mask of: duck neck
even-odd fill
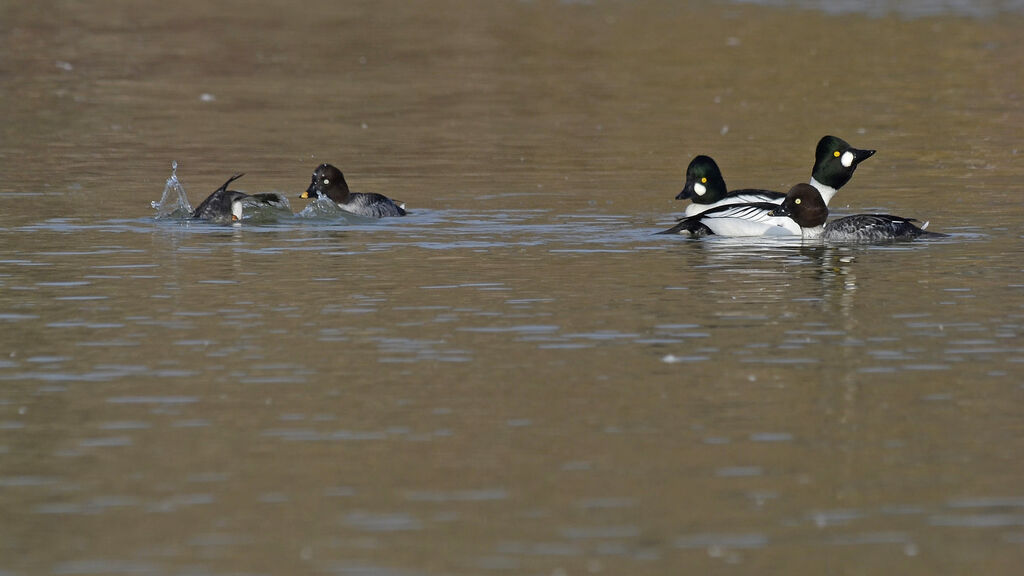
[[[350,193],[349,187],[343,178],[329,191],[328,195],[335,203],[344,204],[349,201]]]
[[[812,177],[809,182],[810,185],[817,189],[823,200],[826,206],[828,205],[833,196],[837,193],[837,189],[827,185],[823,184]]]

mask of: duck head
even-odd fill
[[[313,173],[310,185],[299,197],[304,199],[325,196],[338,203],[344,203],[347,199],[350,192],[342,172],[331,164],[324,163],[317,167]]]

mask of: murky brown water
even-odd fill
[[[0,574],[341,574],[345,575],[778,573],[795,574],[1016,573],[1024,559],[1024,254],[1020,11],[974,18],[947,12],[924,18],[726,4],[497,2],[185,3],[4,3],[0,20],[0,102],[4,110],[0,156]],[[816,140],[826,132],[878,151],[833,202],[841,214],[877,210],[925,219],[952,239],[892,246],[828,247],[791,241],[694,241],[650,235],[672,222],[686,162],[700,152],[717,158],[731,186],[787,187],[808,177]],[[412,216],[374,224],[309,218],[235,227],[153,221],[149,201],[158,200],[173,159],[194,205],[234,172],[248,172],[239,189],[299,193],[322,160],[342,166],[354,190],[385,192],[408,203]]]

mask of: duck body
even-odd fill
[[[780,205],[768,202],[718,205],[695,215],[682,218],[675,226],[657,234],[688,234],[692,237],[700,237],[714,235],[735,237],[746,236],[785,236],[801,234],[801,227],[791,218],[785,215],[775,215]]]
[[[286,200],[281,196],[275,193],[266,193],[251,195],[241,192],[227,189],[230,184],[244,175],[240,173],[233,176],[197,206],[190,218],[214,221],[229,221],[234,222],[242,220],[243,207],[247,205],[281,207],[287,209],[288,205]]]
[[[910,240],[922,237],[946,237],[946,234],[930,232],[924,229],[928,225],[927,221],[921,227],[915,226],[916,219],[880,214],[860,214],[837,219],[826,224],[821,237],[826,240],[836,242],[881,242],[893,240]]]
[[[306,191],[299,196],[303,199],[325,197],[336,203],[344,211],[361,216],[375,218],[406,216],[404,204],[395,201],[381,194],[373,193],[354,193],[350,191],[342,172],[332,165],[325,163],[317,167],[312,176],[312,180]]]
[[[804,238],[821,238],[827,241],[859,243],[911,240],[923,237],[945,237],[949,235],[926,231],[927,222],[919,228],[915,223],[919,220],[884,214],[862,214],[844,217],[827,223],[828,209],[816,188],[806,184],[799,184],[790,189],[782,205],[774,212],[778,216],[787,216],[794,220],[801,228],[801,233]]]

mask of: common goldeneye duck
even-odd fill
[[[768,202],[729,204],[716,206],[694,215],[682,218],[674,227],[656,234],[688,234],[692,237],[715,235],[735,237],[744,236],[778,236],[801,235],[801,227],[789,216],[774,214],[781,206]]]
[[[305,199],[325,196],[334,202],[343,210],[361,216],[376,218],[398,216],[405,216],[404,203],[399,203],[383,195],[375,193],[351,193],[342,172],[332,165],[325,163],[317,167],[313,173],[311,183],[305,192],[298,197]]]
[[[684,216],[693,216],[714,207],[729,204],[767,202],[775,204],[781,203],[786,194],[769,190],[747,189],[728,191],[720,170],[715,161],[707,155],[698,155],[689,164],[686,171],[686,180],[682,190],[675,199],[690,199],[691,203],[685,209]]]
[[[852,147],[843,139],[830,135],[826,135],[820,139],[816,147],[815,160],[809,184],[817,189],[826,207],[839,189],[848,182],[853,175],[859,163],[875,154],[875,150],[859,149]]]
[[[828,209],[817,189],[807,184],[799,184],[791,188],[782,204],[773,213],[778,216],[787,216],[801,226],[803,238],[815,238],[820,237],[828,241],[841,242],[877,242],[918,238],[923,237],[945,237],[949,235],[925,231],[927,221],[920,228],[913,223],[918,220],[896,216],[879,214],[862,214],[844,217],[827,223]]]
[[[270,206],[278,208],[286,208],[290,211],[286,199],[275,193],[266,193],[251,195],[237,191],[226,189],[230,184],[245,175],[241,173],[233,176],[196,207],[191,216],[191,218],[218,221],[224,221],[229,220],[233,222],[241,221],[243,213],[243,207],[248,204]]]

